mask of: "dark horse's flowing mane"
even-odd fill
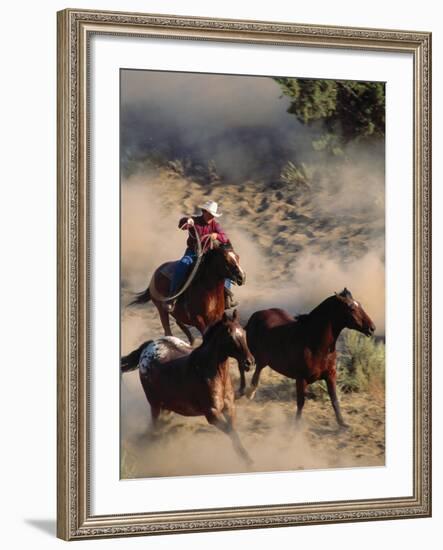
[[[309,313],[310,316],[316,314],[321,313],[337,302],[337,298],[340,297],[351,299],[353,298],[351,293],[348,289],[344,288],[343,292],[330,296],[324,300]]]
[[[208,372],[208,366],[206,363],[205,357],[208,345],[211,341],[215,334],[220,328],[224,324],[222,319],[215,322],[204,332],[202,342],[199,346],[192,351],[190,355],[190,363],[198,370],[203,374]]]
[[[194,282],[199,281],[203,277],[207,277],[207,272],[211,270],[213,260],[216,256],[222,252],[227,251],[233,251],[233,246],[229,241],[225,244],[220,244],[215,248],[210,250],[204,254],[201,264],[194,279]]]
[[[209,343],[207,342],[212,338],[214,334],[223,323],[223,319],[220,319],[208,327],[208,329],[204,332],[203,337],[202,345]]]
[[[218,253],[222,251],[233,251],[233,247],[230,241],[228,241],[228,242],[224,244],[220,244],[212,249],[207,251],[204,256],[204,260],[205,262],[210,261],[212,257],[213,257]]]
[[[297,314],[294,316],[294,320],[298,322],[299,324],[303,323],[309,318],[309,314],[305,313],[301,313],[303,314]]]
[[[297,322],[301,324],[308,320],[311,316],[317,314],[322,313],[329,308],[332,304],[336,302],[338,296],[345,298],[352,299],[353,297],[350,291],[345,287],[344,290],[337,294],[328,297],[324,300],[318,305],[309,313],[304,313],[295,315],[294,318]]]

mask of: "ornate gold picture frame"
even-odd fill
[[[106,537],[176,533],[422,517],[431,516],[431,34],[423,32],[318,26],[270,22],[225,20],[175,16],[108,12],[69,9],[58,13],[58,388],[58,503],[57,513],[58,537],[67,540]],[[317,48],[321,51],[340,49],[357,52],[406,53],[413,58],[413,221],[413,234],[403,236],[412,253],[413,293],[405,300],[412,305],[413,332],[404,338],[411,341],[412,356],[413,440],[411,479],[412,495],[363,499],[190,509],[176,511],[163,509],[147,513],[142,509],[134,513],[93,514],[91,504],[91,462],[89,452],[91,433],[90,353],[92,325],[90,276],[91,250],[90,244],[92,208],[90,198],[91,167],[89,162],[91,143],[90,81],[91,75],[90,50],[92,38],[97,35],[113,37],[190,40],[208,43]],[[120,374],[110,367],[110,376]]]

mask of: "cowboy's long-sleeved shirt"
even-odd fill
[[[220,243],[225,244],[229,242],[228,238],[218,222],[213,217],[209,222],[205,222],[203,216],[193,216],[192,218],[194,221],[194,227],[198,234],[201,240],[205,236],[213,233],[217,233],[217,239]],[[187,241],[187,247],[195,251],[196,249],[196,239],[194,235],[193,230],[191,228]],[[180,219],[178,226],[180,228],[185,224],[189,218],[188,217],[184,217]]]

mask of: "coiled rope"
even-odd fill
[[[149,288],[150,293],[153,298],[158,301],[163,302],[175,300],[187,290],[194,279],[204,254],[212,247],[212,243],[210,240],[212,234],[204,235],[201,240],[199,234],[194,225],[193,227],[197,244],[197,259],[185,283],[177,293],[171,296],[162,296],[155,287],[154,277],[152,277]],[[202,241],[204,242],[202,247]]]

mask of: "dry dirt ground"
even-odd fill
[[[332,152],[317,142],[323,131],[318,125],[301,124],[291,113],[290,102],[273,79],[222,75],[183,75],[152,71],[122,71],[121,164],[121,354],[125,355],[145,341],[164,335],[154,305],[126,308],[134,293],[145,289],[155,268],[163,262],[180,258],[185,250],[186,234],[177,228],[179,218],[198,213],[198,205],[210,199],[218,202],[223,216],[220,220],[246,272],[246,285],[233,289],[238,300],[241,321],[244,325],[254,311],[281,306],[292,315],[310,311],[329,296],[348,287],[377,326],[376,337],[383,341],[385,328],[385,207],[384,140],[353,142]],[[294,428],[295,407],[294,382],[265,370],[254,402],[242,397],[237,403],[238,433],[253,459],[254,471],[263,471],[384,465],[384,381],[369,392],[341,395],[344,418],[350,425],[348,432],[338,432],[330,401],[318,389],[305,406],[303,427],[297,434]],[[226,436],[207,424],[205,419],[164,415],[159,432],[150,434],[150,413],[136,371],[121,376],[121,453],[122,477],[191,475],[245,471]],[[238,368],[232,364],[231,373],[237,386]],[[181,336],[181,331],[173,326],[174,336]]]
[[[267,368],[262,372],[260,385],[253,401],[243,397],[236,401],[238,433],[254,462],[249,468],[238,458],[227,436],[208,424],[203,417],[188,418],[166,412],[162,414],[158,428],[154,432],[151,426],[149,406],[142,389],[137,370],[123,375],[121,385],[121,478],[127,478],[228,473],[282,471],[305,469],[383,466],[385,458],[385,411],[384,392],[380,389],[365,393],[348,393],[340,396],[343,415],[350,428],[346,432],[338,429],[332,407],[326,392],[318,392],[306,401],[301,429],[295,430],[295,382]],[[123,309],[126,340],[124,350],[129,351],[152,334],[162,334],[155,308],[149,305]],[[238,368],[235,361],[231,359],[231,374],[235,389],[239,384]],[[173,325],[173,334],[180,335],[179,329]],[[247,373],[248,384],[252,373]],[[127,340],[135,343],[128,345]]]
[[[146,401],[136,372],[126,375],[124,385],[131,387],[131,398],[138,402],[131,407],[138,411],[136,424],[127,429],[127,434],[122,451],[122,477],[143,477],[246,472],[365,466],[384,466],[384,395],[371,395],[367,393],[341,395],[341,403],[344,417],[351,428],[345,431],[338,430],[330,402],[327,398],[306,400],[301,430],[295,428],[295,412],[294,383],[267,369],[262,374],[261,385],[254,400],[243,397],[237,400],[237,426],[240,438],[254,461],[249,469],[237,456],[227,436],[210,426],[203,417],[187,418],[171,413],[164,413],[155,432],[151,430],[148,405]],[[233,362],[232,373],[237,386],[236,366]]]
[[[157,169],[142,167],[139,173],[126,179],[122,186],[121,353],[126,354],[145,341],[164,334],[153,304],[130,308],[126,307],[134,292],[145,289],[154,268],[164,261],[181,257],[187,235],[177,229],[178,219],[185,214],[194,214],[196,207],[209,197],[219,202],[224,214],[221,220],[232,241],[247,275],[246,286],[233,288],[240,303],[239,311],[243,324],[254,311],[268,307],[283,307],[293,314],[308,311],[334,292],[347,286],[362,303],[377,326],[379,336],[384,333],[384,231],[383,208],[373,204],[359,211],[350,186],[334,188],[332,183],[298,196],[283,182],[205,182],[186,177],[169,168]],[[384,390],[341,395],[344,418],[351,428],[345,432],[338,432],[328,396],[306,401],[303,428],[296,433],[294,426],[295,411],[294,382],[265,368],[255,400],[250,401],[244,397],[237,401],[238,433],[254,461],[252,471],[266,471],[361,466],[382,466],[385,460],[384,437]],[[123,478],[245,472],[245,466],[237,457],[228,438],[206,423],[205,418],[186,418],[173,414],[164,414],[158,434],[150,434],[150,412],[136,371],[121,376],[121,473]],[[238,368],[233,364],[230,370],[237,388]],[[174,336],[184,337],[179,329],[173,327]]]

